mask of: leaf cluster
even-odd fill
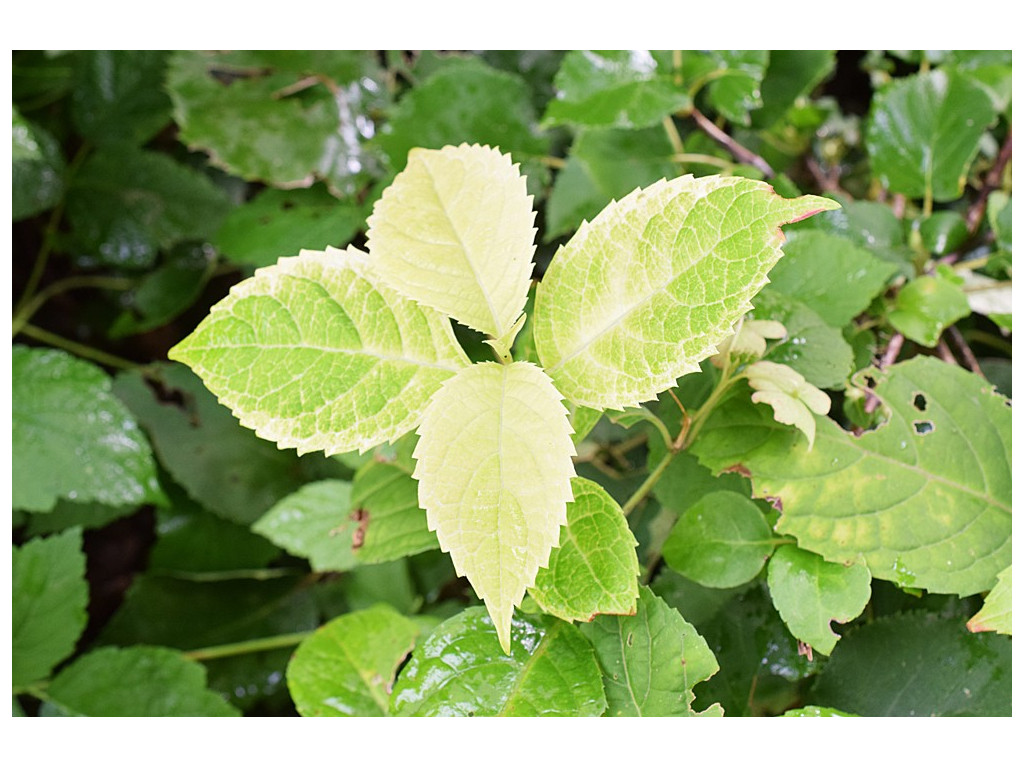
[[[15,715],[601,716],[1010,714],[1012,231],[1010,52],[994,51],[767,51],[373,52],[20,51],[13,54],[13,703]],[[483,432],[502,438],[498,467],[481,460]]]

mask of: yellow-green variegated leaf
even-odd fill
[[[571,479],[574,475],[571,430],[561,398],[546,375],[532,363],[518,362],[508,365],[482,363],[464,369],[444,384],[431,400],[418,431],[420,438],[414,453],[420,505],[426,511],[429,528],[435,531],[442,550],[450,552],[456,572],[467,577],[489,611],[503,649],[509,653],[513,606],[519,605],[527,588],[533,586],[537,572],[548,563],[550,551],[559,543],[560,528],[566,521],[566,504],[572,500]]]
[[[285,258],[233,287],[229,296],[216,305],[192,334],[170,351],[169,356],[190,366],[222,403],[228,406],[243,425],[283,448],[295,448],[300,453],[322,450],[329,454],[366,450],[407,433],[418,424],[427,403],[441,383],[469,364],[445,316],[405,299],[381,281],[369,267],[366,254],[352,247],[347,250],[302,251],[298,257]]]
[[[368,246],[376,269],[389,284],[404,295],[447,314],[462,323],[498,339],[510,335],[524,308],[531,278],[535,231],[531,197],[527,194],[526,182],[507,154],[485,146],[463,144],[438,150],[412,149],[406,167],[383,194],[368,221]],[[506,349],[512,339],[505,339]]]
[[[751,308],[751,299],[767,281],[767,274],[782,255],[780,226],[838,206],[836,202],[811,196],[785,200],[764,183],[736,177],[683,177],[668,181],[663,180],[609,205],[556,253],[537,292],[534,332],[538,356],[562,394],[576,404],[598,409],[622,409],[653,398],[683,375],[698,370],[700,365],[732,331],[736,322]]]

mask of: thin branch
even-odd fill
[[[55,347],[63,349],[79,356],[111,367],[129,370],[139,368],[140,364],[102,351],[60,336],[27,323],[20,331],[24,335]]]
[[[945,340],[941,338],[936,346],[936,350],[943,361],[952,365],[959,367],[959,364],[953,354]]]
[[[978,198],[969,208],[966,219],[969,232],[973,235],[979,228],[987,207],[987,201],[990,193],[994,190],[999,188],[1004,171],[1010,161],[1012,153],[1012,127],[1007,134],[995,163],[986,176]]]
[[[894,363],[900,352],[905,339],[901,333],[896,332],[890,339],[885,351],[880,360],[877,367],[882,370],[890,366]],[[876,410],[880,404],[879,398],[873,394],[870,390],[866,392],[866,397],[864,411],[869,414]]]
[[[107,276],[78,276],[64,279],[51,284],[24,303],[12,320],[12,336],[18,334],[31,318],[47,301],[55,296],[70,290],[85,288],[95,288],[107,290],[128,290],[136,285],[136,281],[132,279]]]
[[[955,347],[960,354],[961,358],[973,372],[984,377],[984,375],[976,358],[960,331],[954,326],[950,326],[946,332]]]
[[[724,147],[741,162],[753,166],[769,177],[775,176],[774,170],[762,157],[738,143],[731,137],[719,128],[697,109],[693,108],[691,113],[698,126],[708,135]]]

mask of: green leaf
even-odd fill
[[[344,247],[363,226],[363,212],[353,203],[337,199],[320,186],[308,189],[283,190],[266,189],[251,200],[231,211],[216,234],[214,244],[221,253],[231,261],[260,267],[273,265],[279,258],[293,255],[302,249],[321,250],[329,246]]]
[[[549,101],[543,120],[544,125],[572,124],[624,128],[641,128],[654,125],[672,113],[691,106],[690,98],[684,89],[674,83],[671,69],[654,58],[648,50],[629,51],[569,51],[564,58],[554,81],[557,97]]]
[[[768,569],[768,582],[773,602],[793,635],[820,653],[830,655],[840,637],[831,630],[831,621],[845,623],[859,616],[871,597],[871,575],[866,567],[856,563],[848,565],[827,562],[817,555],[792,545],[786,545],[779,548],[771,558]]]
[[[530,159],[547,156],[550,142],[537,128],[535,111],[531,101],[529,88],[520,76],[494,69],[477,59],[456,59],[448,58],[444,67],[424,79],[406,93],[391,114],[389,124],[375,139],[388,155],[395,171],[404,168],[409,151],[417,147],[439,149],[447,145],[470,143],[499,147],[528,168],[527,177],[540,181],[545,169],[538,163],[530,163]]]
[[[864,249],[841,237],[820,232],[809,231],[792,235],[783,248],[785,256],[770,272],[772,290],[801,302],[815,312],[832,327],[841,328],[866,309],[896,270],[892,264],[880,260]]]
[[[402,298],[381,282],[370,267],[367,255],[351,247],[346,252],[329,248],[326,252],[307,251],[257,271],[253,277],[235,286],[229,296],[216,305],[193,333],[168,353],[169,358],[187,363],[241,422],[262,438],[303,453],[322,450],[329,454],[368,449],[401,436],[416,426],[427,401],[442,382],[468,363],[445,317]]]
[[[49,512],[61,497],[79,502],[95,501],[114,506],[164,502],[164,498],[157,482],[155,465],[148,442],[124,404],[112,395],[110,378],[98,367],[59,350],[30,348],[15,345],[12,351],[12,501],[14,508],[35,512]]]
[[[768,65],[760,86],[760,92],[763,106],[752,112],[750,118],[754,128],[770,128],[782,118],[788,110],[799,98],[807,95],[832,72],[835,65],[835,52],[827,50],[772,50],[769,54]]]
[[[920,232],[922,243],[930,252],[939,255],[949,254],[961,247],[970,235],[964,216],[952,211],[939,211],[920,222]]]
[[[517,616],[512,620],[509,649],[499,647],[492,622],[482,607],[467,609],[439,625],[432,634],[417,647],[396,681],[391,700],[392,714],[404,716],[600,716],[607,706],[602,686],[601,673],[589,643],[573,625],[545,616]]]
[[[14,108],[12,112],[12,215],[14,222],[24,219],[53,207],[60,201],[64,191],[64,163],[59,144],[49,132],[27,120]]]
[[[32,539],[20,547],[14,547],[12,555],[11,653],[12,657],[12,685],[17,686],[33,683],[47,677],[53,668],[73,652],[79,636],[85,628],[87,618],[88,586],[85,580],[86,558],[82,551],[82,534],[80,529],[74,528],[46,539]]]
[[[898,79],[875,94],[865,133],[865,143],[874,172],[891,193],[901,193],[916,198],[929,197],[939,202],[953,201],[962,195],[968,169],[978,152],[984,132],[996,119],[996,112],[986,90],[970,79],[954,71],[936,69],[929,72]]]
[[[684,602],[673,603],[694,624],[698,632],[703,636],[722,669],[697,689],[694,707],[698,709],[718,701],[728,716],[762,716],[779,714],[803,699],[807,679],[821,669],[820,657],[812,661],[802,654],[797,643],[772,604],[764,580],[757,580],[747,588],[724,593],[728,599],[709,616],[689,618],[689,604],[702,596],[691,589],[683,594]],[[720,591],[697,587],[704,592],[713,592],[718,600]]]
[[[63,531],[69,528],[77,526],[85,530],[101,528],[113,521],[133,514],[138,508],[134,505],[113,507],[95,502],[76,503],[62,498],[51,511],[27,515],[25,534],[29,538]]]
[[[958,71],[972,79],[986,90],[996,110],[1000,113],[1007,111],[1012,95],[1012,52],[1008,50],[983,50],[967,51],[949,51],[948,61],[956,66]]]
[[[817,706],[812,705],[794,709],[788,710],[781,715],[784,717],[854,717],[857,715],[852,715],[833,708]]]
[[[220,696],[206,687],[206,671],[202,665],[166,648],[137,646],[129,649],[103,648],[85,655],[63,670],[46,689],[47,699],[54,703],[66,714],[99,717],[129,717],[236,716],[242,714]]]
[[[747,497],[731,491],[714,491],[703,496],[679,517],[661,551],[668,567],[707,587],[729,588],[745,584],[758,575],[774,549],[771,530],[761,510]]]
[[[125,142],[140,145],[145,143],[170,122],[171,103],[163,87],[166,71],[167,52],[159,51],[82,51],[76,66],[76,81],[71,97],[71,113],[74,124],[82,136],[98,146]]]
[[[715,477],[706,467],[702,466],[692,452],[687,451],[676,454],[653,488],[654,494],[663,507],[680,514],[690,508],[704,496],[715,491],[732,491],[748,499],[752,495],[749,481],[738,474],[730,473]],[[662,441],[652,438],[648,444],[648,471],[652,471],[663,458],[667,450]]]
[[[400,664],[412,650],[421,629],[417,623],[400,615],[387,605],[372,608],[343,615],[329,622],[303,641],[295,652],[287,670],[288,686],[299,713],[304,716],[382,716],[388,714],[390,690]]]
[[[753,314],[754,319],[779,321],[787,330],[786,338],[768,350],[765,360],[788,366],[801,375],[813,386],[823,389],[843,389],[852,369],[854,357],[852,349],[839,329],[826,323],[818,314],[802,303],[768,288],[762,291],[756,298]]]
[[[361,563],[380,563],[405,557],[439,547],[437,537],[428,527],[425,512],[420,508],[418,500],[418,485],[406,468],[393,464],[371,462],[358,472],[352,486],[352,513],[357,524],[353,541],[356,560]]]
[[[694,700],[693,687],[718,672],[718,664],[707,644],[693,627],[648,588],[644,587],[641,591],[636,616],[619,617],[601,616],[591,623],[582,625],[581,630],[594,646],[603,676],[609,716],[672,716],[721,715],[723,711],[717,703],[703,712],[695,712],[691,706]]]
[[[936,347],[945,328],[970,314],[971,310],[963,290],[953,282],[940,276],[925,275],[915,278],[902,287],[897,297],[895,306],[888,317],[894,328],[910,339],[928,347]]]
[[[971,618],[967,625],[968,629],[972,632],[986,632],[993,631],[1000,634],[1012,635],[1012,566],[1008,566],[998,575],[996,585],[986,597],[982,609]]]
[[[909,262],[913,254],[906,246],[903,225],[887,204],[873,201],[854,200],[844,203],[841,209],[828,211],[791,226],[792,233],[808,230],[818,230],[847,239],[885,261],[895,264],[910,277],[915,273]]]
[[[959,619],[918,613],[878,619],[847,634],[816,682],[811,701],[863,716],[1009,716],[1011,711],[1011,642],[1008,638],[985,634],[970,634]]]
[[[590,480],[577,477],[572,479],[573,500],[566,508],[567,522],[561,531],[558,547],[553,550],[547,567],[540,569],[530,593],[545,612],[567,621],[591,621],[596,614],[630,614],[635,613],[640,570],[636,552],[637,543],[619,506],[600,485]]]
[[[862,556],[874,577],[909,587],[967,595],[993,588],[998,573],[1010,564],[1010,408],[982,378],[934,358],[918,357],[881,371],[867,371],[888,415],[887,423],[856,438],[826,418],[818,417],[816,446],[809,452],[794,447],[801,438],[774,425],[764,410],[735,398],[723,403],[707,422],[692,450],[714,471],[742,467],[751,474],[755,495],[779,498],[783,511],[775,530],[796,537],[800,546],[834,562],[856,561]]]
[[[122,294],[122,301],[129,305],[114,322],[108,332],[112,339],[146,332],[164,325],[192,306],[199,297],[216,266],[216,260],[207,247],[190,244],[181,244],[173,249],[164,263],[146,275],[135,290]]]
[[[165,154],[118,145],[97,151],[89,156],[75,174],[67,195],[67,217],[71,224],[75,247],[101,264],[132,269],[143,269],[155,264],[158,252],[186,240],[210,239],[220,225],[230,206],[227,196],[203,174],[177,162]]]
[[[808,196],[794,200],[779,198],[766,184],[739,178],[686,176],[639,190],[607,208],[556,253],[537,292],[534,332],[539,357],[561,393],[573,402],[593,408],[618,410],[651,399],[681,376],[699,369],[699,362],[712,353],[746,311],[781,253],[780,225],[836,206],[832,201]]]
[[[765,360],[760,360],[748,366],[743,373],[754,392],[751,398],[753,402],[770,404],[773,409],[773,418],[780,423],[793,425],[807,437],[809,450],[813,448],[816,429],[814,414],[827,415],[831,407],[831,400],[827,394],[807,383],[801,375],[790,367]]]
[[[533,585],[538,569],[547,565],[551,549],[558,544],[560,527],[566,522],[566,504],[573,499],[570,480],[575,474],[571,458],[575,454],[561,397],[545,373],[531,363],[518,362],[507,365],[481,363],[466,368],[444,384],[429,403],[418,431],[420,438],[414,453],[421,506],[426,510],[428,526],[436,532],[442,551],[450,552],[458,575],[465,575],[488,608],[503,648],[508,652],[513,606],[519,605],[527,588]]]
[[[716,111],[732,122],[742,125],[750,125],[750,113],[763,105],[760,88],[769,60],[769,51],[742,50],[740,51],[709,51],[705,54],[714,70],[706,75],[713,78],[707,88],[707,97]]]
[[[645,187],[663,178],[672,178],[678,174],[678,165],[671,159],[674,151],[663,126],[635,130],[605,129],[581,129],[573,142],[566,165],[557,175],[546,205],[546,242],[577,229],[583,221],[593,219],[611,201],[625,196],[638,187]]]
[[[204,574],[264,568],[274,559],[281,555],[280,550],[264,538],[253,533],[245,527],[225,520],[197,505],[176,484],[167,489],[171,504],[170,509],[157,511],[156,539],[148,555],[149,572],[169,572],[177,574]]]
[[[368,222],[367,246],[372,256],[374,270],[402,295],[441,312],[496,339],[503,339],[523,313],[533,268],[534,238],[534,216],[525,181],[509,157],[496,148],[464,145],[436,150],[412,149],[406,166],[378,201]]]
[[[181,138],[189,147],[206,150],[214,163],[242,178],[287,187],[309,186],[317,178],[323,178],[340,194],[354,193],[378,164],[366,147],[366,139],[374,130],[371,120],[357,121],[371,107],[381,107],[380,86],[375,58],[362,51],[294,51],[214,52],[178,51],[170,57],[167,84]]]
[[[357,562],[353,549],[353,535],[357,526],[350,516],[351,486],[349,482],[328,479],[309,484],[278,502],[252,526],[252,530],[297,556],[308,558],[314,571],[346,571],[356,566]]]
[[[161,464],[184,489],[202,506],[228,520],[246,525],[255,521],[277,501],[318,476],[319,466],[314,457],[302,460],[292,452],[280,451],[238,424],[236,420],[185,366],[153,364],[147,367],[146,378],[137,372],[122,374],[115,380],[114,391],[131,409],[150,436]]]

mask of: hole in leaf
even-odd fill
[[[926,410],[927,405],[927,401],[923,394],[917,393],[914,397],[913,401],[913,405],[918,411],[923,412]]]
[[[923,421],[917,421],[913,422],[916,433],[920,435],[924,435],[934,431],[934,425],[932,421],[925,420]]]

